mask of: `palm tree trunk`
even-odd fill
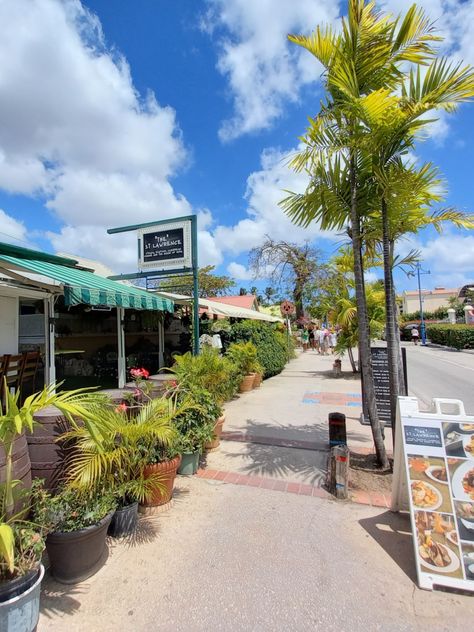
[[[386,452],[376,404],[372,365],[371,361],[369,325],[366,303],[362,256],[362,241],[360,231],[360,219],[358,211],[357,193],[356,170],[354,155],[352,154],[350,160],[350,177],[351,199],[350,217],[351,221],[354,265],[354,276],[356,296],[359,343],[360,365],[364,386],[364,392],[378,463],[383,468],[389,468],[389,463]]]
[[[348,351],[348,355],[353,373],[357,373],[357,367],[355,362],[353,353],[352,348],[349,347],[347,350]]]
[[[397,346],[397,357],[399,380],[399,394],[406,396],[408,395],[405,385],[404,366],[402,361],[402,357],[400,341],[400,332],[398,318],[398,309],[396,299],[395,287],[393,281],[393,266],[395,242],[390,239],[390,259],[392,263],[391,267],[392,289],[392,297],[395,313],[393,336]]]
[[[386,334],[389,376],[390,394],[390,418],[392,429],[395,429],[397,398],[400,393],[399,368],[399,341],[395,338],[396,315],[396,305],[394,299],[394,288],[392,272],[392,261],[391,256],[389,222],[388,211],[386,201],[382,198],[381,206],[382,222],[382,238],[383,258],[386,320]]]

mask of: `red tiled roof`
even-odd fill
[[[258,305],[256,301],[256,297],[250,293],[246,295],[242,295],[226,296],[211,298],[209,300],[226,304],[231,305],[237,307],[249,309],[258,309]]]

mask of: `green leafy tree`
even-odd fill
[[[232,278],[224,275],[218,275],[214,274],[215,266],[210,265],[199,269],[198,275],[199,289],[199,296],[203,298],[207,298],[229,294],[236,284]],[[184,275],[167,279],[160,282],[158,290],[185,294],[186,295],[192,295],[193,291],[193,280],[192,275]]]
[[[290,40],[310,51],[323,65],[327,98],[303,139],[304,149],[292,160],[296,170],[306,170],[311,177],[311,184],[303,195],[292,194],[282,202],[284,207],[295,222],[306,225],[317,218],[323,228],[343,228],[348,221],[353,248],[355,285],[359,328],[359,349],[369,414],[379,463],[385,467],[387,463],[375,401],[370,353],[370,334],[365,292],[363,262],[365,221],[376,212],[380,215],[382,224],[382,249],[390,336],[389,351],[391,381],[398,379],[397,349],[394,343],[394,293],[391,272],[394,260],[390,258],[390,215],[393,199],[389,197],[387,185],[394,174],[399,182],[404,166],[401,156],[412,147],[417,133],[428,122],[421,117],[434,108],[453,109],[458,102],[471,97],[474,85],[471,69],[450,65],[445,60],[435,59],[434,43],[440,39],[422,10],[413,5],[403,18],[394,18],[377,13],[374,2],[362,0],[348,0],[348,18],[343,20],[341,34],[335,34],[330,27],[319,28],[310,36],[290,36]],[[421,78],[420,65],[427,65],[426,73]]]

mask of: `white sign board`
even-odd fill
[[[474,592],[474,417],[465,415],[463,404],[457,400],[434,400],[435,413],[426,413],[418,411],[417,400],[413,398],[399,398],[394,466],[394,477],[392,497],[392,509],[398,509],[408,505],[411,517],[416,567],[420,587],[430,589],[435,585],[457,588]],[[459,414],[443,413],[441,408],[448,403],[457,407]]]
[[[140,270],[150,270],[157,271],[173,270],[192,267],[191,220],[172,221],[171,219],[169,223],[161,223],[154,226],[149,226],[138,230],[138,249],[139,253],[138,266]]]

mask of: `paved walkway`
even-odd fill
[[[109,542],[109,558],[104,568],[87,582],[67,588],[48,578],[44,584],[39,632],[129,631],[244,632],[314,631],[319,632],[420,632],[463,631],[473,626],[474,598],[458,594],[417,590],[409,519],[384,509],[334,501],[322,488],[327,450],[327,413],[336,410],[347,413],[350,447],[371,450],[370,429],[359,424],[358,383],[349,374],[336,381],[329,376],[333,359],[309,352],[292,361],[283,374],[265,382],[259,390],[241,396],[226,407],[225,441],[208,458],[198,477],[179,477],[172,505],[150,518],[141,518],[136,536],[131,540]]]
[[[361,405],[360,380],[349,371],[345,370],[340,378],[334,378],[332,372],[333,356],[319,356],[316,352],[310,351],[299,355],[280,375],[265,381],[260,388],[239,397],[226,405],[226,419],[222,443],[219,450],[207,456],[206,468],[221,474],[229,472],[228,482],[238,482],[230,473],[315,487],[321,487],[325,479],[328,445],[328,413],[336,411],[346,413],[348,441],[350,448],[357,451],[374,451],[370,428],[360,424]],[[387,445],[392,440],[387,435]]]

